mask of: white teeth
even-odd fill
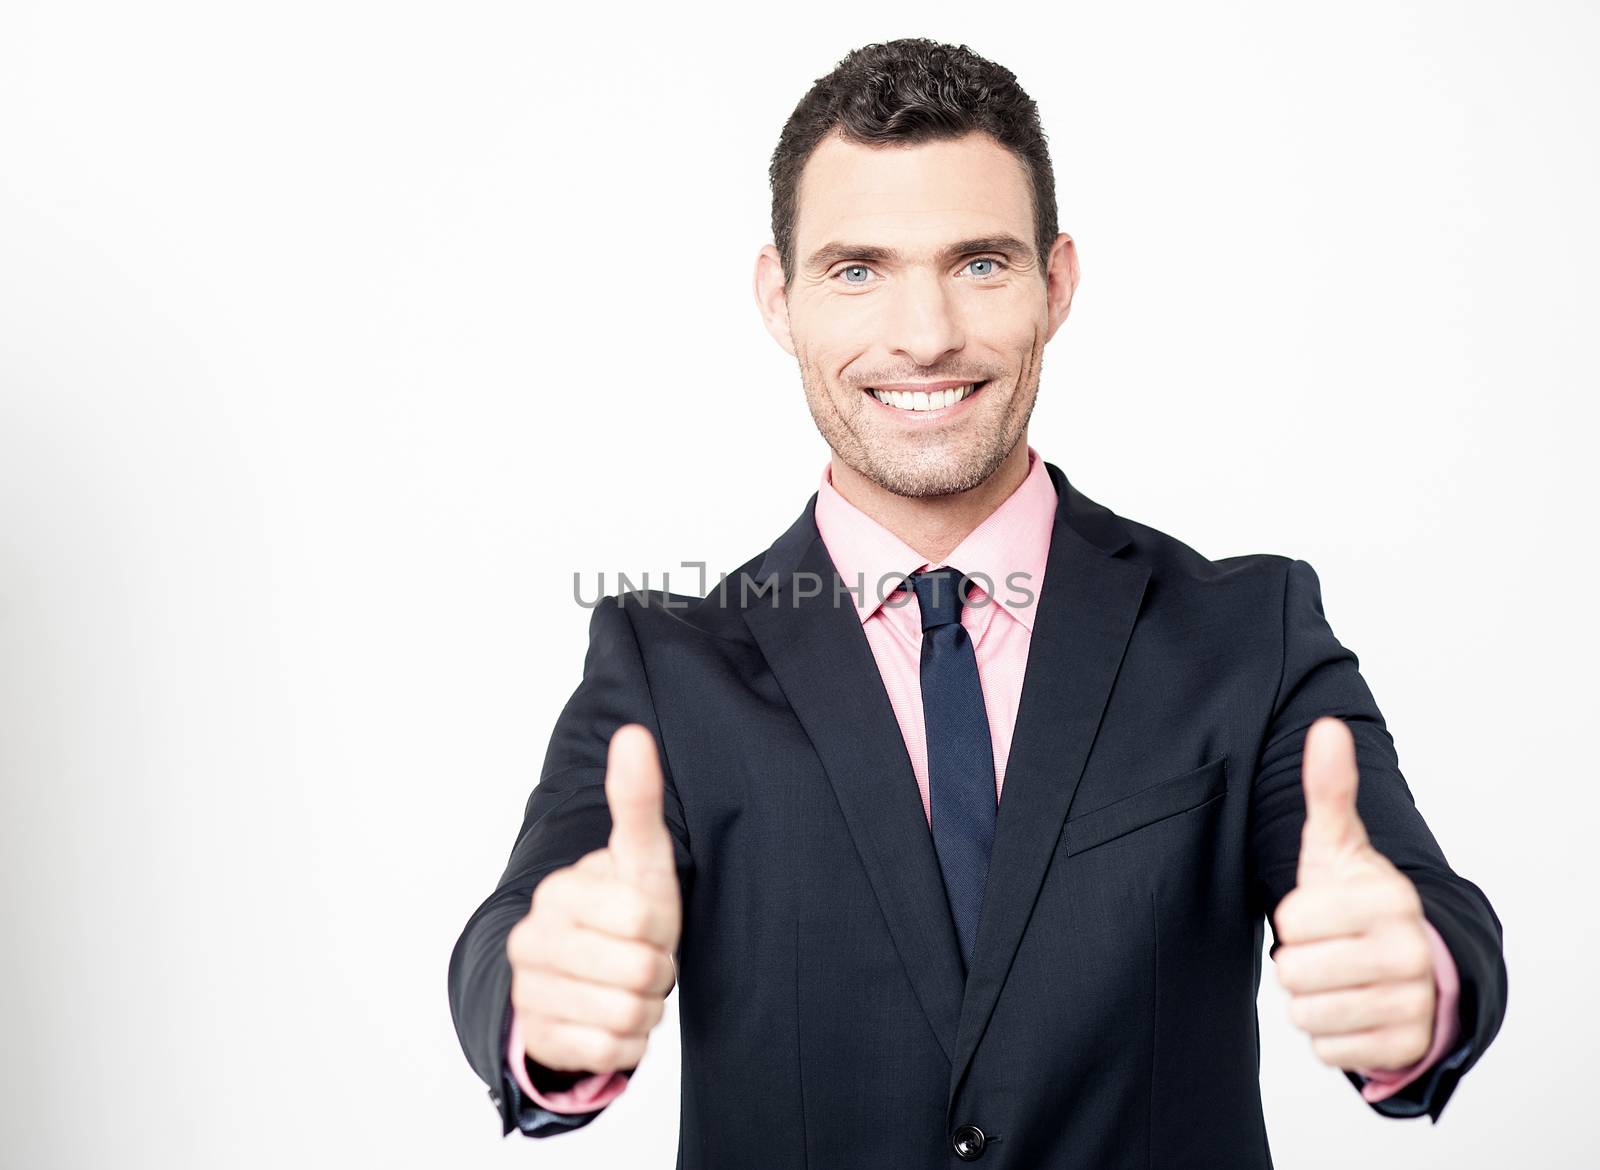
[[[919,411],[934,410],[960,402],[972,392],[972,384],[935,391],[901,391],[872,389],[871,393],[881,402],[896,409]]]

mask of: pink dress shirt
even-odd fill
[[[952,550],[946,562],[970,577],[995,583],[992,597],[976,585],[960,619],[973,643],[993,748],[997,802],[1001,795],[1029,649],[1035,608],[1044,577],[1057,500],[1054,484],[1036,450],[1029,448],[1029,472],[1020,486]],[[921,625],[913,594],[893,584],[916,570],[936,567],[845,499],[833,486],[826,467],[818,491],[814,517],[822,540],[854,603],[902,734],[931,827],[926,738],[920,687]],[[1398,1070],[1356,1069],[1370,1080],[1360,1091],[1367,1102],[1381,1101],[1403,1088],[1454,1046],[1458,1036],[1459,975],[1446,945],[1430,923],[1424,923],[1434,962],[1437,1003],[1431,1048],[1415,1064]],[[520,1088],[534,1101],[552,1112],[585,1113],[608,1103],[627,1087],[628,1073],[594,1074],[559,1094],[536,1091],[524,1064],[520,1029],[513,1014],[507,1057]],[[1009,588],[1010,574],[1021,572],[1027,588]]]

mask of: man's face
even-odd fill
[[[1037,392],[1043,347],[1065,317],[1077,279],[1077,263],[1070,236],[1057,236],[1048,282],[1035,254],[1032,196],[1024,164],[986,134],[971,134],[961,139],[911,146],[863,146],[830,136],[810,156],[800,181],[793,281],[785,295],[775,247],[764,247],[756,275],[757,294],[776,338],[797,358],[810,412],[836,457],[866,478],[901,497],[929,497],[968,490],[987,479],[1024,437]]]

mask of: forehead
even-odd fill
[[[932,141],[913,146],[857,144],[830,134],[808,158],[799,186],[795,239],[797,256],[819,241],[845,238],[886,245],[921,254],[958,235],[1011,233],[1026,241],[1033,238],[1033,208],[1028,173],[1022,161],[987,134],[971,133],[959,139]]]

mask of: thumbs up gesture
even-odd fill
[[[1356,808],[1358,776],[1354,737],[1341,719],[1322,716],[1309,727],[1303,751],[1302,780],[1306,810],[1295,888],[1280,901],[1272,919],[1279,946],[1274,956],[1277,978],[1290,995],[1290,1019],[1312,1037],[1314,1052],[1323,1063],[1345,1069],[1399,1069],[1418,1061],[1431,1046],[1436,992],[1421,899],[1412,881],[1372,846]]]
[[[650,1032],[663,1015],[665,998],[676,982],[675,952],[681,929],[681,902],[672,842],[663,814],[664,783],[654,740],[645,727],[631,723],[618,729],[609,742],[605,790],[613,824],[607,846],[547,875],[534,889],[530,911],[509,933],[506,949],[513,973],[511,996],[527,1056],[549,1069],[604,1073],[635,1068],[642,1058]]]

